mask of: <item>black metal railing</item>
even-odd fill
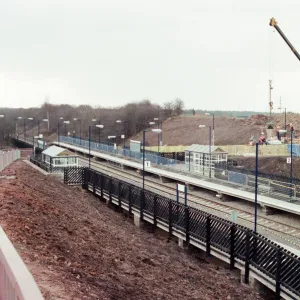
[[[139,213],[142,219],[146,216],[152,216],[155,226],[158,221],[164,224],[168,230],[171,237],[173,230],[180,231],[185,237],[188,244],[191,239],[201,242],[205,245],[207,255],[210,255],[212,246],[230,257],[230,268],[232,269],[237,259],[244,262],[245,274],[245,282],[249,283],[249,278],[250,266],[252,270],[256,269],[275,282],[276,295],[276,299],[280,299],[280,295],[282,291],[282,287],[286,288],[285,292],[289,297],[297,299],[294,295],[300,296],[300,259],[296,255],[292,254],[263,236],[254,232],[247,228],[199,210],[174,201],[148,190],[143,192],[141,188],[91,169],[85,168],[70,168],[65,170],[65,184],[74,184],[75,181],[86,189],[92,191],[103,197],[105,196],[110,202],[114,201],[118,206],[127,205],[130,212],[134,209]]]
[[[50,170],[50,169],[49,165],[44,162],[41,158],[41,154],[35,154],[37,155],[31,154],[30,157],[30,162],[31,162],[47,172],[51,171]]]

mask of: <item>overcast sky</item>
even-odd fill
[[[1,106],[26,107],[42,105],[47,95],[51,103],[88,104],[95,106],[118,106],[127,102],[145,99],[160,103],[180,97],[185,102],[186,108],[233,110],[247,110],[266,111],[268,107],[268,82],[270,75],[270,60],[272,65],[271,74],[274,84],[273,97],[274,107],[278,108],[280,95],[284,107],[291,111],[300,112],[300,63],[279,35],[267,24],[273,15],[277,20],[279,25],[295,47],[300,51],[300,24],[299,20],[300,4],[298,0],[164,0],[0,0],[0,92]]]

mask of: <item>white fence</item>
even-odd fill
[[[20,150],[11,150],[9,151],[4,151],[0,152],[0,171],[1,171],[6,167],[12,163],[14,161],[18,159],[20,159]],[[1,298],[0,300],[2,300]]]
[[[15,249],[10,241],[1,227],[0,228],[0,300],[42,300],[44,299],[33,277],[27,268]]]

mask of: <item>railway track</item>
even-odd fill
[[[237,223],[251,229],[253,228],[254,214],[244,209],[233,207],[229,204],[217,202],[217,200],[212,200],[198,195],[194,192],[189,191],[187,199],[188,201],[188,205],[229,220],[231,219],[233,212],[236,212],[238,216]],[[297,247],[300,251],[300,228],[288,224],[283,222],[272,220],[268,217],[259,215],[257,227],[258,232],[281,243],[287,243],[291,246]],[[91,160],[91,167],[108,175],[112,175],[126,182],[142,186],[142,178],[133,171],[128,170],[124,171],[115,165]],[[145,181],[145,188],[149,189],[174,200],[175,200],[176,191],[175,187],[172,187],[147,177]],[[81,157],[79,160],[82,166],[88,166],[88,159]],[[184,201],[183,197],[180,195],[180,202]]]

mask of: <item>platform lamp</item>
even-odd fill
[[[159,134],[158,135],[158,143],[157,141],[158,145],[158,155],[160,152],[160,145],[162,141],[162,132]],[[162,122],[159,122],[159,118],[157,117],[156,117],[153,119],[156,123],[157,121],[157,129],[161,129],[162,130]]]
[[[145,175],[145,142],[146,132],[153,132],[159,134],[163,131],[162,130],[157,128],[158,129],[147,130],[143,130],[143,171],[142,173],[143,177],[142,184],[143,194],[144,196],[144,191]]]
[[[291,145],[290,150],[290,199],[291,197],[290,201],[294,200],[293,199],[293,188],[292,190],[293,184],[293,135],[294,129],[291,123],[290,125],[290,141]]]
[[[3,142],[4,140],[4,122],[3,125],[3,131],[2,129],[3,135]],[[4,115],[2,113],[0,116],[1,119],[4,119]]]
[[[215,132],[214,134],[215,128],[215,115],[216,114],[212,113],[207,112],[206,114],[205,112],[205,115],[210,116],[212,116],[212,144],[214,147],[215,141]]]
[[[43,120],[38,120],[38,137],[40,134],[40,122],[49,122],[48,119],[41,119]]]
[[[17,117],[15,118],[16,122],[16,135],[18,139],[18,128],[17,130],[18,126],[18,120],[21,120],[23,118],[19,116],[20,117]]]
[[[204,125],[199,125],[199,128],[204,128],[208,127],[209,129],[209,178],[211,178],[211,126],[209,125],[210,126]]]
[[[157,156],[159,156],[159,135],[158,133],[158,137],[157,152]],[[152,121],[148,123],[150,124],[148,125],[152,126],[156,124],[154,121]],[[158,128],[156,129],[159,129],[159,125],[158,123]]]
[[[76,123],[77,121],[81,124],[79,124],[80,126],[79,130],[80,129],[79,131],[80,143],[81,146],[81,139],[82,141],[81,133],[81,129],[82,123],[81,119],[77,118],[73,118],[73,119]]]
[[[117,139],[117,136],[108,136],[109,141],[110,140],[113,139]],[[115,143],[116,147],[116,151],[117,149],[117,145]]]
[[[257,231],[257,215],[258,199],[257,200],[258,194],[258,149],[259,145],[260,144],[256,143],[256,152],[255,169],[255,190],[254,213],[254,233],[258,232]]]
[[[67,127],[66,127],[69,123],[70,125],[70,121],[65,120],[64,122],[63,120],[64,128],[64,135],[67,136]]]
[[[94,118],[90,121],[95,122],[97,122],[97,120],[98,119]],[[91,139],[92,137],[92,131],[91,133]],[[96,142],[96,137],[95,140]],[[92,126],[94,126],[93,124]]]
[[[31,133],[33,137],[32,131],[33,127],[33,118],[32,117],[28,117],[28,120],[31,121]],[[30,124],[30,123],[29,122],[29,124]],[[25,124],[25,126],[26,126],[26,125]]]
[[[126,141],[125,139],[126,135],[126,123],[129,121],[116,120],[116,123],[121,124],[119,123],[123,123],[123,135],[121,135],[121,138],[123,138],[123,149],[125,149],[125,145]],[[116,131],[116,135],[117,137],[117,133]],[[116,143],[117,145],[117,141],[116,139]]]
[[[103,128],[103,125],[99,125],[100,124],[96,125],[89,125],[89,170],[91,166],[91,127],[101,128],[99,129]]]

